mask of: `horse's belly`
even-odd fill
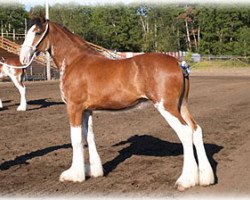
[[[105,96],[100,96],[91,101],[89,101],[89,103],[88,107],[92,109],[96,109],[115,110],[123,109],[129,107],[130,107],[138,103],[138,102],[141,97],[139,95],[131,94],[126,93],[128,94],[120,93],[114,94],[110,93],[112,94]]]

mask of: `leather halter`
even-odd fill
[[[45,30],[40,38],[36,44],[37,45],[31,46],[33,45],[29,46],[31,45],[21,45],[24,46],[31,48],[35,53],[37,51],[37,47],[38,47],[45,37],[48,31],[49,25],[49,21],[50,20],[46,19],[46,25]]]

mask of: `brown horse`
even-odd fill
[[[25,87],[23,83],[24,71],[23,69],[11,68],[6,65],[20,66],[21,64],[18,57],[14,57],[12,58],[8,58],[3,62],[7,64],[8,65],[2,64],[0,64],[0,78],[7,77],[9,77],[17,88],[20,94],[20,104],[17,109],[19,111],[26,111],[27,107],[26,97],[25,95],[26,91]],[[2,102],[0,98],[0,108],[3,108]]]
[[[61,74],[60,86],[62,99],[67,105],[68,116],[71,128],[71,139],[73,150],[72,164],[70,168],[62,173],[60,177],[60,181],[68,181],[81,182],[85,180],[86,174],[94,177],[103,176],[103,170],[100,157],[99,157],[94,140],[92,114],[92,110],[117,110],[129,107],[136,104],[142,98],[152,101],[156,108],[174,130],[182,143],[184,151],[184,161],[182,173],[176,183],[179,190],[183,190],[190,187],[200,184],[206,186],[214,183],[214,177],[212,169],[206,155],[202,138],[202,131],[199,125],[194,121],[187,108],[187,102],[189,86],[189,79],[184,75],[177,59],[173,57],[156,53],[149,53],[128,59],[118,60],[113,60],[109,59],[99,52],[94,49],[83,40],[78,37],[59,24],[40,18],[36,18],[28,32],[20,53],[20,61],[24,64],[28,62],[33,54],[39,52],[49,51]],[[90,166],[85,168],[82,140],[82,128],[84,131],[89,148],[90,160]],[[198,157],[199,167],[195,159],[193,149],[193,144],[195,145]]]

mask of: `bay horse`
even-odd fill
[[[158,53],[148,53],[127,59],[111,60],[93,48],[85,41],[62,26],[53,22],[40,17],[32,20],[32,23],[21,49],[20,56],[20,62],[23,64],[28,63],[33,54],[48,51],[56,64],[60,73],[60,84],[61,96],[67,107],[67,112],[70,124],[70,131],[73,154],[71,167],[60,175],[60,181],[67,181],[80,182],[84,181],[87,175],[94,177],[103,176],[103,169],[100,157],[97,151],[94,138],[93,127],[93,111],[98,110],[120,110],[134,105],[141,99],[147,99],[154,103],[155,107],[176,133],[182,143],[184,155],[184,159],[182,172],[176,183],[177,189],[181,191],[198,184],[204,186],[210,185],[214,183],[214,174],[206,154],[202,137],[202,129],[195,121],[189,112],[187,106],[189,87],[189,78],[185,76],[176,58]],[[84,164],[83,133],[88,144],[89,150],[89,165]],[[193,143],[197,151],[198,165],[194,156]]]
[[[23,83],[24,73],[24,69],[11,68],[5,65],[6,63],[7,65],[20,66],[21,64],[19,60],[19,57],[11,57],[13,58],[8,58],[5,60],[4,61],[5,64],[4,64],[0,64],[0,78],[7,77],[9,77],[14,84],[18,90],[20,94],[20,104],[17,109],[17,111],[26,111],[27,107],[26,96],[26,89],[24,84]],[[0,100],[0,108],[3,108],[3,105],[1,99]]]

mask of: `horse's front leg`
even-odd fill
[[[20,85],[20,87],[18,87],[21,98],[20,99],[20,105],[18,106],[17,111],[26,111],[27,109],[26,94],[26,89],[24,85]]]
[[[89,161],[90,165],[87,167],[86,168],[86,173],[90,176],[96,177],[103,176],[103,169],[100,157],[97,151],[95,143],[93,128],[93,122],[92,111],[84,111],[83,119],[83,123],[85,140],[86,140],[88,144],[89,154]]]
[[[19,75],[11,75],[10,77],[14,84],[17,88],[20,94],[20,104],[17,109],[17,111],[26,111],[27,109],[26,94],[26,89],[23,83],[22,82],[21,78],[22,74],[17,74]]]
[[[70,128],[71,140],[73,151],[72,163],[70,168],[62,173],[60,177],[60,181],[66,181],[81,182],[85,180],[85,176],[84,157],[84,152],[82,140],[82,124],[81,126],[82,120],[82,114],[83,110],[82,105],[80,105],[68,102],[67,107],[68,115],[70,123]]]

